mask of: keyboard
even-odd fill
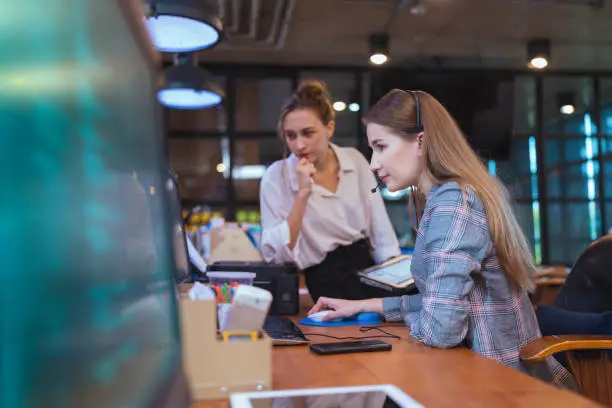
[[[270,315],[265,318],[263,329],[271,339],[273,345],[293,345],[308,344],[310,341],[296,325],[288,317]]]

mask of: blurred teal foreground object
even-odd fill
[[[153,48],[144,26],[141,1],[105,0],[4,0],[0,17],[0,137],[0,408],[128,407],[132,408],[161,406],[180,374],[181,354],[173,276],[175,264],[171,246],[170,220],[165,186],[167,181],[160,107],[156,100],[157,71]]]

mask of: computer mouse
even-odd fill
[[[310,320],[314,321],[315,322],[322,322],[324,317],[333,311],[329,310],[323,310],[325,311],[321,311],[308,316]],[[339,319],[334,319],[331,321],[337,321],[341,319]]]

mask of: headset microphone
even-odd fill
[[[383,182],[379,180],[376,186],[377,187],[375,187],[371,189],[371,193],[374,193],[383,186]]]

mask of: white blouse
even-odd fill
[[[302,224],[302,228],[293,251],[289,250],[290,232],[287,219],[299,189],[296,171],[298,160],[293,154],[285,160],[276,161],[267,170],[262,179],[260,193],[262,228],[261,249],[264,259],[268,262],[295,262],[301,270],[321,263],[328,253],[340,246],[346,246],[365,237],[369,238],[374,249],[374,259],[376,263],[381,263],[392,257],[400,255],[399,243],[390,221],[380,193],[371,193],[371,189],[376,186],[376,180],[364,156],[354,148],[341,147],[331,144],[339,162],[339,184],[335,194],[320,186],[315,184],[309,198]]]

